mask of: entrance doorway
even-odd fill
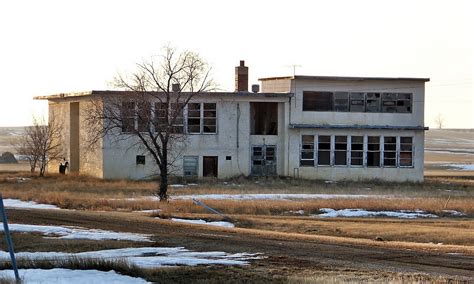
[[[252,146],[252,156],[251,174],[255,176],[273,176],[277,174],[276,169],[276,145],[262,145],[260,146]]]
[[[218,177],[218,157],[216,156],[203,156],[203,177]]]

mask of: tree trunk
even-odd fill
[[[161,179],[159,189],[159,195],[160,201],[167,201],[168,197],[167,191],[168,185],[168,174],[165,168],[160,170],[160,175]]]

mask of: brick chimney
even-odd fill
[[[240,92],[247,92],[248,90],[248,67],[245,66],[245,64],[244,60],[241,60],[239,66],[235,67],[235,91]]]

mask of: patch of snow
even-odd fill
[[[234,200],[280,200],[303,199],[340,199],[363,198],[390,198],[394,196],[386,195],[368,195],[334,194],[205,194],[201,195],[182,195],[172,196],[171,199],[176,200],[187,200],[195,198],[206,200],[227,200],[225,199]]]
[[[123,240],[141,242],[151,242],[150,235],[131,233],[118,232],[95,229],[87,229],[79,227],[66,227],[60,226],[38,225],[16,224],[9,224],[10,231],[15,232],[22,232],[27,233],[36,232],[52,238],[65,239],[78,239],[101,240]],[[0,226],[0,232],[3,232],[3,226]]]
[[[185,219],[175,218],[171,218],[172,221],[179,222],[195,224],[204,225],[218,226],[222,227],[233,228],[235,227],[235,225],[229,222],[221,221],[207,221],[200,219],[195,220],[191,219]]]
[[[455,168],[458,170],[467,171],[474,171],[474,164],[446,164],[442,166],[445,166]]]
[[[300,215],[304,215],[304,210],[298,210],[296,211],[289,211],[289,213],[297,214]]]
[[[141,210],[133,211],[131,212],[144,213],[156,213],[161,211],[161,209],[151,209],[147,210]]]
[[[315,215],[313,216],[320,217],[390,217],[411,219],[416,218],[437,218],[437,215],[427,213],[421,210],[411,211],[406,210],[394,211],[369,211],[362,209],[346,209],[336,210],[329,208],[322,208],[319,210],[325,213]]]
[[[263,258],[259,254],[241,253],[231,254],[224,252],[215,251],[211,252],[196,252],[188,250],[182,247],[143,247],[139,248],[127,248],[75,253],[51,252],[22,252],[16,253],[16,259],[43,260],[43,259],[56,260],[71,258],[86,259],[118,259],[125,260],[132,264],[136,265],[142,268],[155,268],[165,266],[187,265],[189,266],[215,264],[216,265],[247,265],[249,260]],[[8,252],[0,251],[0,261],[6,261],[10,258]]]
[[[19,269],[18,271],[20,276],[24,283],[50,283],[63,284],[77,283],[79,284],[94,283],[135,284],[149,283],[143,279],[119,274],[114,271],[109,271],[107,272],[95,270],[75,270],[59,268],[55,268],[53,269]],[[13,277],[13,270],[2,270],[0,273],[0,277]]]
[[[452,216],[465,216],[467,215],[463,213],[455,210],[442,210],[442,212],[448,213]]]
[[[23,201],[16,199],[3,199],[4,205],[7,208],[17,208],[38,209],[60,209],[60,208],[54,205],[48,204],[40,204],[33,201]]]

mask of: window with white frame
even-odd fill
[[[171,108],[169,114],[171,122],[171,127],[170,131],[171,133],[180,134],[184,133],[184,104],[182,103],[172,103],[170,104]]]
[[[331,136],[318,136],[318,156],[317,154],[318,165],[331,165]]]
[[[216,108],[216,103],[204,103],[203,106],[203,112],[204,110],[203,119],[203,133],[216,133],[217,120],[216,113],[217,115]]]
[[[312,135],[302,135],[301,151],[300,162],[300,166],[313,166],[315,165],[314,160],[314,136]]]
[[[363,166],[364,148],[364,137],[362,136],[351,136],[351,165],[354,166]]]
[[[201,104],[199,103],[188,103],[187,110],[187,132],[191,134],[196,134],[201,133],[201,129],[200,125],[201,121]]]
[[[396,163],[397,151],[396,153],[397,147],[397,140],[395,136],[386,136],[382,139],[384,140],[383,159],[383,166],[386,167],[396,167]]]
[[[188,103],[187,121],[188,125],[188,133],[193,134],[200,134],[204,133],[213,134],[217,133],[217,114],[216,103]]]
[[[337,165],[347,165],[347,136],[335,136],[334,158],[334,164]]]
[[[367,147],[367,167],[380,167],[380,137],[378,136],[368,136]]]
[[[400,167],[412,167],[413,165],[413,138],[411,137],[400,137],[400,146],[399,163]]]

